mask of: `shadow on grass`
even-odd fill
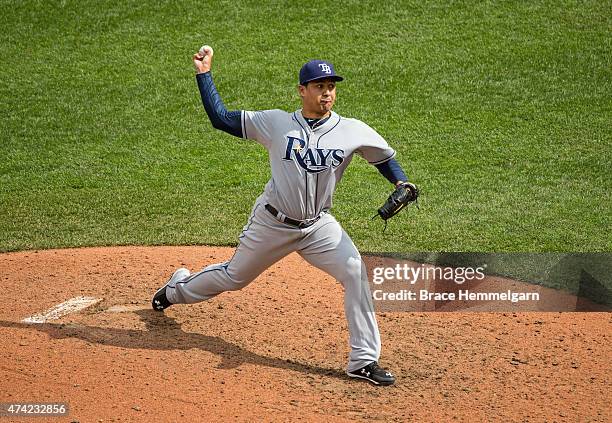
[[[344,373],[336,369],[323,368],[293,361],[261,355],[247,350],[237,345],[226,341],[219,337],[187,332],[183,331],[181,327],[174,319],[156,311],[142,309],[135,312],[146,326],[146,330],[109,328],[82,325],[53,323],[35,324],[29,324],[0,320],[0,327],[36,330],[46,333],[51,339],[62,339],[73,338],[96,344],[135,349],[158,350],[181,350],[198,349],[218,355],[222,360],[217,369],[230,369],[238,367],[243,364],[250,364],[342,379],[348,379]]]

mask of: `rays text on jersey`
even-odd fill
[[[287,136],[287,145],[285,155],[282,160],[294,160],[301,168],[310,173],[318,173],[326,170],[330,168],[339,166],[344,160],[344,149],[305,148],[306,142],[299,138]]]

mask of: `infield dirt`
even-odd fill
[[[137,421],[486,421],[611,421],[612,313],[484,313],[462,312],[440,313],[378,313],[383,346],[381,365],[392,370],[398,379],[394,387],[380,388],[347,378],[344,371],[348,350],[348,334],[343,312],[341,286],[329,276],[307,264],[295,253],[270,268],[248,287],[196,305],[177,305],[160,314],[150,309],[150,297],[176,267],[183,266],[193,271],[231,257],[233,248],[187,247],[111,247],[0,254],[3,299],[0,311],[0,333],[4,342],[0,355],[0,402],[68,402],[71,415],[46,421],[110,422]],[[42,324],[22,324],[23,319],[76,296],[101,297],[102,301],[84,311]]]

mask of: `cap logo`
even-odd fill
[[[318,65],[321,67],[321,71],[327,74],[331,74],[331,68],[328,64],[322,63]]]

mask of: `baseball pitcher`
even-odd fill
[[[176,270],[168,282],[155,293],[152,302],[153,309],[161,311],[174,304],[190,304],[210,299],[224,292],[242,289],[270,266],[292,252],[297,251],[307,262],[328,273],[343,285],[345,296],[344,307],[349,329],[350,352],[347,369],[348,376],[363,379],[377,385],[392,385],[395,381],[393,374],[377,365],[382,347],[368,283],[366,268],[355,245],[330,212],[334,191],[351,159],[357,153],[375,167],[397,188],[377,213],[386,220],[418,197],[418,190],[414,184],[408,183],[405,174],[394,157],[396,153],[377,132],[359,120],[342,117],[332,111],[336,97],[336,83],[343,80],[328,61],[313,60],[303,65],[299,73],[298,92],[303,108],[291,113],[280,110],[248,111],[228,111],[214,85],[211,70],[213,49],[205,45],[193,58],[197,83],[204,107],[213,127],[238,137],[255,141],[267,149],[272,175],[263,192],[256,200],[249,218],[239,238],[239,244],[233,256],[228,262],[210,265],[194,275],[184,268]]]

